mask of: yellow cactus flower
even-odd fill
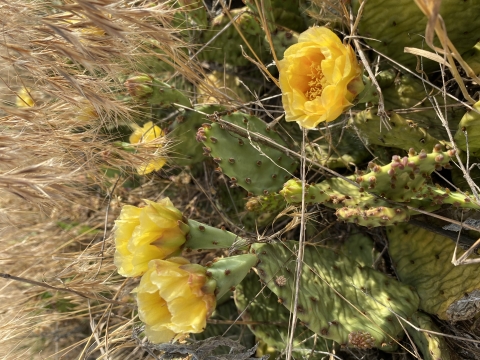
[[[143,127],[137,126],[139,125],[134,125],[134,132],[130,135],[129,142],[132,144],[144,144],[147,146],[156,139],[160,137],[165,136],[161,128],[155,125],[151,121],[146,123]],[[160,170],[166,163],[166,159],[161,157],[157,157],[150,161],[137,167],[137,172],[142,175],[150,174],[151,172]],[[161,148],[161,144],[155,143],[157,144],[151,144],[152,147],[157,148]]]
[[[16,100],[16,104],[18,108],[32,107],[36,104],[31,96],[31,89],[26,87],[22,87],[22,89],[18,92]]]
[[[177,209],[173,205],[169,198],[164,198],[158,202],[154,202],[146,200],[147,206],[140,208],[133,206],[127,205],[123,207],[119,217],[115,222],[114,235],[116,250],[114,257],[114,262],[118,270],[118,273],[126,277],[131,277],[140,276],[147,271],[149,261],[153,259],[163,259],[178,251],[186,240],[186,236],[189,231],[189,227],[182,222],[182,213]]]
[[[282,100],[285,112],[286,121],[296,121],[301,127],[309,129],[315,128],[321,122],[329,122],[334,120],[352,105],[352,101],[365,88],[362,79],[362,67],[357,61],[353,49],[348,45],[344,45],[338,37],[330,30],[324,27],[313,27],[300,34],[298,42],[287,49],[284,54],[284,59],[278,62],[280,87],[282,91]]]
[[[198,333],[203,331],[206,325],[206,321],[215,309],[216,301],[214,293],[215,286],[212,281],[207,279],[205,268],[197,264],[191,264],[186,258],[175,257],[167,260],[153,260],[149,263],[148,270],[143,276],[139,285],[135,290],[137,297],[138,311],[140,319],[146,324],[145,332],[148,339],[154,343],[162,343],[182,338],[189,333]]]

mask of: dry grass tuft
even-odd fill
[[[122,126],[128,129],[137,116],[134,107],[122,100],[126,93],[122,82],[137,70],[137,58],[152,54],[176,67],[178,61],[185,63],[184,43],[177,38],[170,24],[173,12],[167,4],[133,3],[78,0],[63,3],[12,1],[0,4],[1,42],[0,73],[2,100],[0,104],[0,232],[1,272],[6,279],[1,280],[0,329],[0,357],[5,359],[22,358],[101,358],[103,353],[124,358],[133,351],[132,359],[143,355],[132,335],[132,300],[129,294],[135,284],[116,275],[113,263],[113,247],[107,236],[119,211],[120,197],[124,197],[131,203],[137,201],[121,186],[136,167],[151,157],[151,149],[138,147],[137,153],[125,152],[118,139],[112,138],[107,129]],[[191,65],[185,71],[195,82],[199,76]],[[115,170],[114,175],[105,176],[108,170]]]

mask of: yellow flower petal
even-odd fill
[[[150,146],[154,148],[161,148],[161,144],[152,144],[148,145],[150,143],[156,139],[165,136],[161,128],[155,125],[150,121],[145,124],[141,127],[137,125],[134,125],[134,132],[130,136],[128,141],[132,144],[143,144]],[[149,173],[160,170],[166,163],[166,159],[161,157],[157,157],[137,167],[138,174],[143,175],[149,174]],[[152,156],[156,156],[154,153]]]
[[[190,298],[177,298],[169,304],[172,311],[171,323],[172,322],[171,330],[177,333],[185,332],[198,333],[203,331],[206,326],[207,312],[206,304],[202,301],[198,301],[192,302]]]
[[[146,200],[147,204],[144,208],[139,208],[132,206],[124,206],[118,219],[115,224],[114,235],[116,250],[114,258],[114,262],[120,275],[127,277],[132,277],[139,276],[147,271],[149,261],[155,259],[163,259],[177,252],[186,240],[186,236],[189,227],[181,222],[183,217],[182,213],[177,209],[173,205],[169,199],[164,199],[157,203]]]
[[[284,54],[284,58],[277,64],[280,72],[279,82],[282,92],[282,100],[284,107],[286,121],[296,121],[301,126],[308,129],[316,127],[319,123],[324,121],[329,122],[334,120],[349,107],[356,96],[362,91],[364,86],[361,78],[363,69],[356,60],[353,49],[348,45],[344,45],[332,31],[324,27],[312,27],[300,35],[298,43],[288,48]]]
[[[145,334],[148,339],[153,343],[159,344],[169,342],[177,334],[171,330],[165,327],[159,327],[159,329],[157,329],[153,327],[147,326],[145,330]]]
[[[189,332],[197,333],[203,331],[206,325],[206,320],[212,313],[215,307],[216,302],[214,293],[206,293],[202,290],[206,280],[206,271],[202,266],[195,264],[190,264],[187,259],[175,257],[168,260],[151,260],[147,272],[143,275],[140,284],[136,290],[139,316],[146,326],[145,334],[152,343],[165,342],[182,337]]]

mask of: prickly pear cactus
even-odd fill
[[[224,128],[220,123],[205,124],[198,130],[197,139],[203,143],[205,153],[213,158],[218,165],[218,171],[229,175],[232,186],[240,186],[250,193],[257,195],[278,191],[282,188],[284,182],[291,177],[297,167],[297,162],[275,149],[254,141],[250,138],[241,136]],[[245,129],[249,132],[258,133],[276,141],[280,144],[285,144],[281,138],[261,120],[254,116],[238,112],[222,117],[222,119]]]
[[[183,106],[190,107],[191,105],[190,101],[183,92],[168,84],[152,76],[145,74],[134,76],[126,80],[125,85],[129,93],[133,99],[139,102],[159,107],[175,107],[175,103]]]
[[[298,32],[304,31],[306,29],[306,25],[304,19],[301,15],[301,10],[297,1],[274,0],[265,0],[257,3],[262,5],[263,7],[260,12],[257,8],[255,0],[245,0],[244,3],[256,14],[262,13],[266,15],[266,20],[269,22],[271,31],[274,30],[276,24]]]
[[[396,272],[402,282],[414,287],[420,298],[420,309],[428,313],[436,315],[441,319],[454,321],[470,319],[480,312],[480,280],[478,276],[479,266],[475,265],[454,266],[451,262],[455,249],[455,243],[450,239],[413,225],[404,224],[393,227],[386,228],[389,242],[389,252],[394,264]],[[456,253],[457,259],[465,252],[457,247]]]
[[[186,241],[183,246],[184,249],[188,251],[194,250],[211,249],[219,249],[226,248],[233,246],[238,250],[246,245],[246,241],[240,237],[224,229],[220,229],[189,219],[187,223],[190,229],[186,237]]]
[[[458,125],[458,129],[454,137],[455,142],[459,148],[465,151],[469,151],[470,155],[476,156],[480,156],[480,102],[478,102],[473,106],[473,110],[468,111],[462,118]]]
[[[277,301],[277,297],[267,288],[263,288],[256,275],[250,274],[236,287],[234,295],[235,302],[240,313],[242,320],[252,324],[247,326],[254,333],[258,340],[261,340],[278,351],[284,351],[288,342],[290,315],[289,311]],[[308,355],[317,351],[327,352],[331,352],[334,347],[333,341],[319,339],[315,341],[313,332],[304,326],[298,324],[295,330],[295,335],[294,352],[297,356]],[[319,356],[314,355],[313,359],[320,359],[324,357],[323,354]],[[276,328],[272,332],[272,326]]]
[[[267,195],[260,195],[255,197],[251,197],[246,203],[245,207],[248,211],[253,212],[260,214],[266,212],[279,212],[285,208],[286,204],[285,200],[283,196],[277,193],[271,193]]]
[[[414,71],[418,62],[416,56],[404,52],[404,47],[412,47],[432,51],[425,44],[424,36],[427,23],[427,18],[413,1],[407,0],[373,0],[369,0],[364,7],[362,13],[356,16],[361,16],[358,29],[359,34],[366,37],[366,42],[378,51]],[[477,15],[480,10],[480,3],[460,2],[453,0],[445,0],[441,2],[440,11],[446,26],[449,38],[461,54],[472,48],[477,40],[476,33],[479,27]],[[438,63],[423,58],[423,69],[427,71],[440,69]],[[353,0],[354,13],[357,13],[361,2],[360,0]],[[387,13],[378,9],[390,9]],[[440,46],[437,39],[435,45]]]
[[[379,146],[400,148],[408,151],[411,147],[417,151],[424,149],[431,149],[435,144],[440,143],[444,144],[450,141],[449,137],[435,111],[429,98],[428,88],[422,82],[410,75],[401,74],[391,69],[380,72],[376,78],[382,89],[385,109],[389,114],[388,124],[392,128],[388,129],[382,125],[376,107],[368,107],[349,119],[349,126],[355,128],[367,144],[374,144]],[[446,119],[451,127],[456,126],[462,114],[454,107],[448,107],[445,114]],[[378,98],[374,98],[369,105],[378,104]],[[448,97],[446,103],[450,105],[455,103]],[[445,102],[442,98],[437,99],[440,106]],[[376,94],[377,90],[373,87],[370,91]],[[360,105],[356,107],[363,109]]]
[[[385,350],[393,350],[398,340],[402,337],[402,327],[394,314],[409,318],[418,308],[418,296],[407,286],[371,268],[365,267],[345,256],[320,246],[305,246],[303,269],[298,300],[297,314],[306,326],[318,335],[335,341],[344,346],[366,349],[376,347]],[[290,241],[285,243],[269,244],[255,244],[253,247],[258,257],[257,272],[261,279],[278,297],[278,301],[292,311],[294,292],[296,258],[295,253],[298,242]]]
[[[322,134],[322,139],[309,142],[306,146],[306,155],[311,159],[331,169],[344,168],[348,168],[362,163],[371,156],[363,144],[353,132],[344,130],[337,127]]]
[[[383,166],[370,162],[369,166],[370,172],[366,174],[358,173],[345,179],[337,178],[328,179],[313,185],[305,184],[305,199],[307,204],[321,204],[336,209],[336,214],[339,220],[350,222],[369,227],[386,226],[392,225],[409,220],[410,216],[417,213],[413,210],[408,209],[404,206],[394,205],[386,200],[391,200],[396,202],[407,203],[413,207],[432,211],[437,209],[444,204],[452,204],[457,207],[480,209],[480,205],[471,197],[445,189],[432,186],[426,183],[431,173],[444,167],[449,167],[449,162],[454,153],[453,149],[443,152],[440,145],[436,145],[431,153],[427,154],[424,150],[417,154],[412,148],[406,157],[393,156],[390,164]],[[302,182],[295,180],[289,180],[280,192],[284,196],[287,203],[299,205],[302,201]]]
[[[450,360],[450,352],[444,337],[434,334],[417,330],[407,324],[406,329],[408,333],[412,338],[415,344],[421,352],[425,360]],[[429,316],[421,312],[415,312],[409,320],[411,323],[422,330],[433,332],[440,333],[440,329],[437,327]]]
[[[368,236],[361,233],[356,233],[350,235],[345,242],[341,248],[341,251],[350,259],[354,260],[362,266],[367,267],[372,267],[380,259],[381,255],[375,248],[373,240]]]
[[[205,114],[213,114],[214,112],[224,110],[223,106],[215,105],[206,105],[204,106],[196,107],[194,111],[188,110],[176,117],[174,121],[169,127],[167,137],[172,139],[173,144],[170,148],[170,156],[175,163],[181,166],[191,165],[203,161],[202,148],[201,144],[196,141],[196,133],[199,127],[204,123],[208,121]]]
[[[366,140],[368,144],[373,144],[388,147],[400,148],[408,151],[411,147],[419,152],[422,149],[430,149],[440,142],[439,140],[430,135],[428,131],[413,121],[409,120],[394,112],[391,112],[389,122],[391,129],[387,130],[381,123],[381,118],[377,115],[375,110],[367,109],[359,113],[350,119],[349,125],[358,129],[362,137]]]
[[[223,14],[217,16],[211,23],[210,28],[201,32],[200,43],[210,45],[198,54],[198,58],[202,61],[212,61],[223,64],[225,62],[232,66],[245,66],[251,63],[242,53],[242,48],[251,57],[255,59],[254,55],[243,39],[246,40],[256,55],[266,60],[269,56],[269,52],[262,39],[264,33],[257,18],[246,10],[247,8],[229,10],[229,15]],[[243,37],[239,34],[239,30],[242,33]],[[230,21],[234,18],[234,22]]]

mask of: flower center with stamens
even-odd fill
[[[313,79],[307,84],[311,87],[304,95],[311,101],[320,96],[323,90],[326,80],[324,77],[320,64],[312,63],[310,67],[310,74],[307,75]]]

